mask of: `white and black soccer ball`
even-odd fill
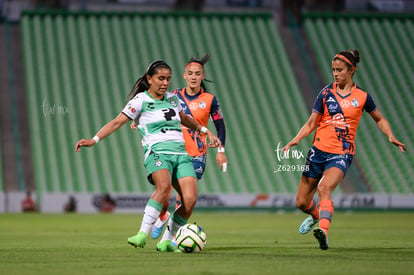
[[[206,234],[201,227],[194,223],[195,224],[185,224],[184,226],[180,227],[176,234],[176,244],[178,248],[182,251],[186,253],[197,253],[203,250],[206,243]]]

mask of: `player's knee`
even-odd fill
[[[318,192],[319,196],[323,196],[330,195],[332,193],[332,189],[333,189],[330,185],[322,183],[321,182],[318,186]]]
[[[184,210],[187,212],[191,212],[195,206],[197,201],[197,196],[195,195],[189,194],[186,196],[183,195],[181,199],[181,207],[184,207]]]
[[[167,182],[168,183],[164,183],[160,182],[161,183],[157,183],[156,187],[155,192],[156,193],[160,196],[164,198],[169,198],[169,197],[171,193],[171,185]]]
[[[296,200],[296,206],[297,208],[302,210],[306,209],[309,205],[309,201],[308,203],[307,200],[303,198],[299,197],[297,197]]]
[[[188,196],[186,199],[185,203],[187,207],[191,209],[194,208],[195,204],[196,206],[197,196]]]

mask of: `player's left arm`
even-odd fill
[[[218,138],[220,139],[221,145],[218,149],[218,152],[216,156],[216,162],[217,164],[223,172],[226,172],[227,168],[228,162],[225,152],[225,148],[226,131],[223,114],[222,113],[220,105],[216,97],[214,97],[212,103],[210,114],[215,126]]]
[[[388,138],[389,142],[399,147],[402,152],[406,151],[407,150],[405,144],[396,139],[392,131],[389,123],[387,119],[383,116],[379,110],[376,110],[375,112],[371,114],[371,116],[377,124],[380,129]]]

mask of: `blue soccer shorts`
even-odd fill
[[[337,154],[327,153],[320,150],[313,146],[309,151],[307,156],[305,165],[307,168],[302,174],[302,175],[310,178],[314,178],[318,179],[322,178],[323,173],[328,169],[334,167],[338,168],[342,170],[345,177],[348,170],[352,163],[353,155],[347,154]]]

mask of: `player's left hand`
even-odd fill
[[[402,152],[407,151],[406,145],[397,140],[395,137],[389,137],[389,142],[390,142],[399,147],[401,151]]]
[[[226,156],[224,152],[218,152],[216,156],[216,162],[218,167],[224,172],[226,172],[227,168],[228,161]]]
[[[290,147],[295,146],[299,144],[299,141],[295,138],[293,139],[287,144],[282,148],[282,152],[289,152]]]
[[[138,129],[134,120],[130,125],[130,128],[134,130],[137,130]]]

